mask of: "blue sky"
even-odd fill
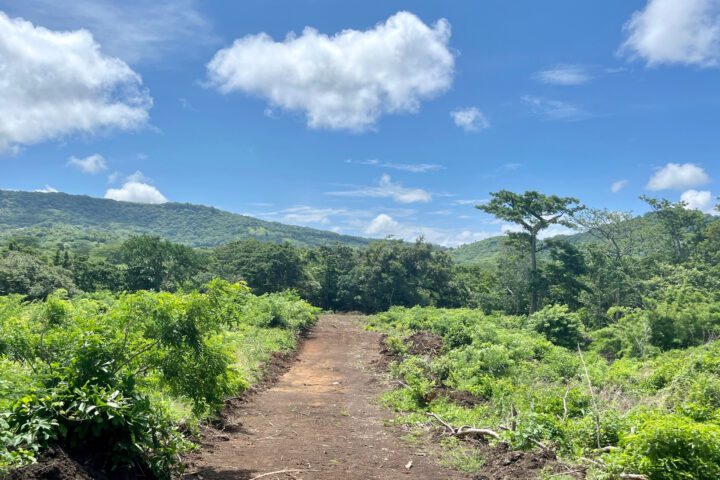
[[[205,204],[266,219],[367,236],[412,238],[422,233],[431,241],[451,246],[500,233],[505,227],[472,207],[495,190],[533,190],[579,197],[586,205],[644,212],[641,194],[686,200],[690,207],[710,212],[720,194],[720,69],[720,0],[641,0],[526,2],[276,1],[208,2],[158,0],[150,8],[139,2],[36,0],[13,2],[0,0],[0,181],[0,188],[28,190],[51,189],[69,193],[148,202],[172,201]]]

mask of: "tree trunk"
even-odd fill
[[[537,238],[536,234],[531,234],[530,239],[531,270],[530,279],[531,305],[529,313],[531,314],[537,311],[538,306],[537,275]]]

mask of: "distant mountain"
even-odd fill
[[[313,246],[342,244],[359,247],[367,245],[371,240],[359,237],[337,234],[332,232],[266,221],[205,206],[177,203],[153,204],[141,204],[59,193],[44,193],[0,190],[0,238],[19,236],[31,237],[40,244],[46,238],[67,239],[72,243],[86,244],[103,243],[124,238],[134,234],[153,234],[175,242],[197,247],[213,247],[233,240],[252,238],[269,242],[289,242],[299,246]]]

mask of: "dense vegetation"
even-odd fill
[[[403,414],[397,420],[420,429],[436,424],[455,437],[466,438],[473,436],[509,443],[513,448],[553,450],[593,478],[720,479],[720,322],[720,222],[665,200],[647,199],[656,216],[653,251],[648,251],[638,237],[649,232],[631,228],[628,214],[587,209],[570,214],[567,222],[582,228],[597,241],[579,247],[556,239],[542,244],[548,256],[533,269],[532,240],[527,233],[511,235],[505,246],[505,255],[480,275],[476,309],[395,308],[371,318],[371,326],[389,334],[386,344],[393,357],[391,370],[403,387],[387,394],[383,401]],[[525,214],[543,218],[547,215],[527,213],[536,206],[515,202],[515,219],[523,222]],[[517,201],[503,192],[497,201]]]
[[[297,245],[314,246],[341,243],[354,246],[366,245],[368,240],[310,228],[287,225],[275,222],[269,222],[208,207],[188,204],[170,203],[158,205],[132,203],[59,193],[43,193],[0,190],[0,238],[21,235],[39,241],[61,237],[64,244],[90,245],[95,242],[123,239],[130,235],[148,234],[155,235],[174,242],[197,247],[216,246],[236,239],[253,238],[268,242],[289,242]]]
[[[19,216],[19,204],[0,203],[0,219],[14,218],[15,226],[0,237],[0,411],[0,468],[30,461],[49,444],[59,444],[75,452],[108,447],[113,454],[98,468],[143,469],[165,477],[177,466],[177,453],[189,447],[186,434],[201,419],[215,414],[223,399],[250,384],[270,351],[292,348],[297,332],[315,320],[315,308],[376,313],[371,326],[389,333],[388,348],[396,358],[391,370],[405,386],[384,398],[389,405],[404,413],[400,421],[427,426],[429,412],[454,426],[471,425],[491,430],[515,448],[546,448],[588,468],[597,479],[628,473],[663,479],[720,477],[720,285],[720,223],[715,218],[662,199],[645,198],[652,212],[644,216],[580,207],[578,199],[502,191],[480,208],[518,226],[519,231],[493,243],[500,253],[476,263],[453,263],[452,254],[422,241],[381,240],[358,248],[342,243],[274,241],[286,237],[245,238],[202,249],[176,242],[204,224],[178,223],[170,239],[149,235],[114,235],[118,223],[78,223],[71,208]],[[37,219],[62,218],[40,240],[14,227]],[[541,240],[543,232],[557,222],[579,230],[578,235]],[[414,334],[435,336],[439,348],[424,352],[413,347]],[[123,219],[143,214],[129,205],[113,202],[114,214]],[[94,440],[96,435],[113,440],[114,448]],[[166,204],[164,212],[195,207]],[[106,233],[81,229],[102,225]]]
[[[60,446],[72,455],[90,462],[97,471],[114,472],[115,476],[138,475],[167,478],[180,467],[179,455],[193,447],[190,435],[201,420],[218,412],[227,397],[237,394],[257,380],[262,367],[272,353],[293,350],[297,334],[315,321],[317,310],[290,293],[253,296],[245,285],[215,280],[200,291],[176,293],[142,291],[118,295],[106,293],[81,294],[71,298],[66,290],[57,290],[43,301],[29,302],[20,295],[0,296],[0,473],[9,468],[31,462],[49,446]]]
[[[582,322],[565,307],[548,307],[529,317],[505,316],[466,309],[446,310],[429,307],[408,309],[397,307],[375,317],[370,324],[390,334],[386,342],[396,358],[390,369],[405,386],[384,396],[385,403],[404,414],[396,421],[420,428],[438,424],[426,413],[432,413],[454,427],[469,426],[491,430],[516,449],[553,449],[568,461],[590,468],[590,478],[616,478],[620,474],[644,474],[653,479],[712,479],[720,477],[720,342],[707,343],[684,350],[662,351],[656,346],[653,353],[623,349],[620,342],[611,350],[599,331],[586,340],[581,334]],[[427,331],[442,338],[442,350],[436,355],[413,351],[412,334]],[[698,308],[711,310],[710,322],[720,326],[720,303],[717,299]],[[617,333],[632,347],[637,339],[634,332]],[[451,391],[468,392],[459,404]],[[662,315],[663,309],[645,312],[648,316]],[[606,358],[610,354],[620,356],[613,361]],[[627,325],[635,319],[623,318]]]
[[[295,290],[312,303],[326,309],[374,312],[387,309],[392,305],[445,305],[458,300],[457,289],[452,279],[453,265],[448,255],[421,241],[411,244],[394,240],[375,242],[365,249],[354,249],[345,245],[326,246],[310,249],[296,247],[288,243],[263,243],[253,239],[232,242],[210,250],[199,250],[150,236],[135,236],[121,242],[96,247],[88,253],[79,252],[61,244],[52,250],[39,248],[15,238],[4,247],[0,247],[0,295],[21,294],[31,299],[42,299],[59,287],[72,293],[108,290],[115,292],[145,290],[166,291],[199,288],[212,278],[220,277],[232,282],[243,280],[258,294],[288,290]]]

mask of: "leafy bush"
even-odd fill
[[[642,473],[653,479],[720,479],[720,341],[682,350],[674,350],[663,353],[630,328],[623,332],[621,327],[648,318],[645,310],[624,310],[616,325],[609,327],[620,339],[624,356],[616,361],[597,350],[579,353],[575,342],[583,329],[564,307],[549,307],[524,322],[514,316],[487,315],[480,311],[427,308],[395,308],[369,319],[371,327],[385,332],[397,342],[417,331],[431,331],[443,336],[444,349],[439,356],[430,358],[409,355],[406,350],[396,348],[397,363],[390,372],[403,379],[404,387],[384,396],[384,403],[399,411],[409,412],[404,421],[413,424],[428,422],[422,412],[432,412],[456,426],[469,425],[497,430],[502,439],[517,449],[535,448],[539,442],[553,448],[570,461],[579,457],[596,458],[595,477],[610,478],[619,473]],[[462,395],[445,395],[446,390],[466,391],[477,397],[474,404],[456,403],[451,399]],[[569,348],[552,344],[548,339],[567,344]]]
[[[206,286],[206,292],[166,293],[139,292],[119,295],[95,294],[69,298],[66,291],[58,290],[42,302],[24,303],[21,297],[0,297],[0,366],[9,366],[7,372],[0,372],[0,403],[3,432],[0,436],[0,469],[30,461],[50,445],[57,444],[73,454],[88,455],[99,469],[130,471],[149,470],[159,477],[169,477],[178,467],[179,454],[191,446],[178,431],[179,419],[187,426],[218,411],[227,397],[245,388],[270,352],[294,346],[295,334],[315,321],[317,310],[291,293],[254,297],[244,285],[215,281]],[[246,337],[255,339],[252,355],[246,355],[247,343],[241,340]],[[180,411],[189,411],[191,417],[177,418]],[[286,332],[279,341],[273,331]]]
[[[530,316],[529,321],[534,330],[541,334],[554,344],[572,349],[584,342],[584,327],[580,319],[578,314],[570,313],[567,306],[563,305],[555,305],[546,307]]]
[[[683,479],[711,479],[720,478],[720,425],[696,423],[680,415],[649,414],[638,423],[634,433],[624,435],[620,442],[621,449],[609,456],[608,463],[615,468],[647,474],[652,479],[678,480]]]

